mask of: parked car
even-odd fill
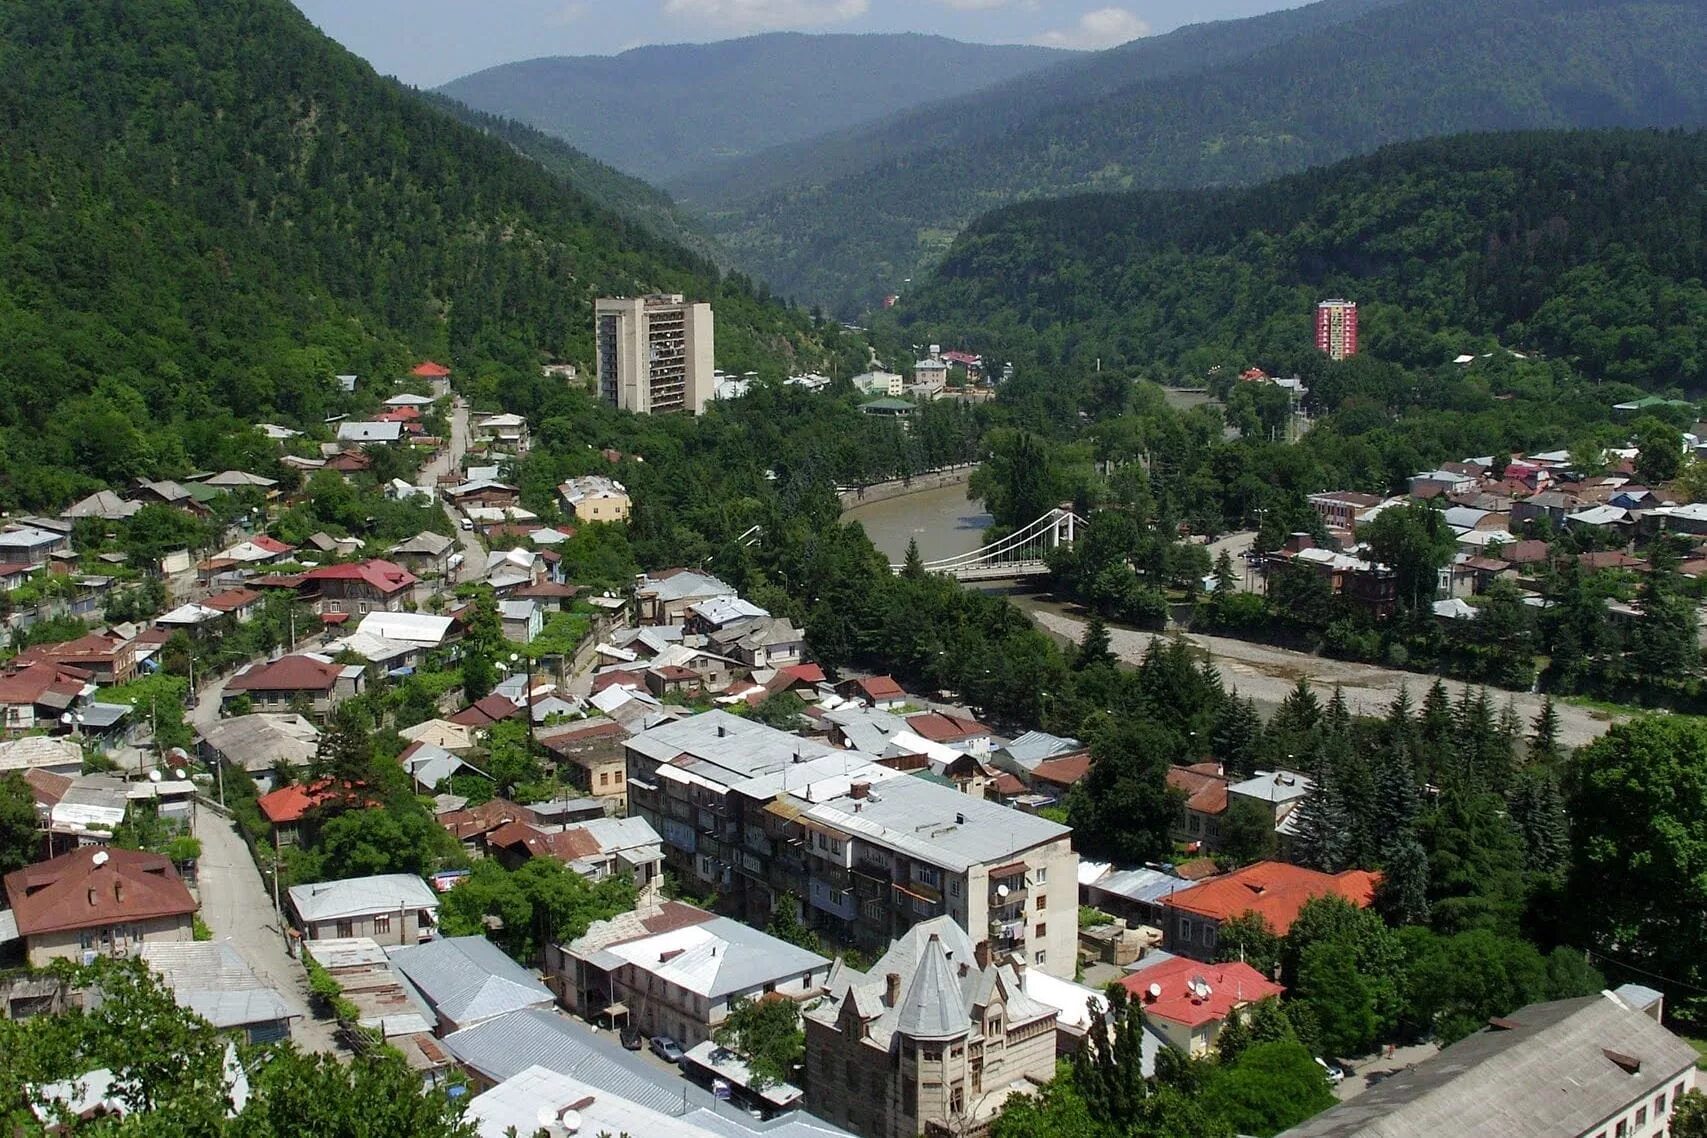
[[[620,1028],[619,1035],[621,1044],[626,1050],[637,1051],[642,1047],[641,1035],[637,1027],[626,1025]]]
[[[684,1050],[673,1038],[666,1036],[654,1036],[650,1041],[650,1049],[656,1056],[672,1064],[679,1064],[685,1054]]]
[[[1344,1069],[1337,1064],[1319,1057],[1314,1060],[1323,1070],[1330,1084],[1336,1086],[1343,1082],[1345,1075]]]

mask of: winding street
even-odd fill
[[[469,411],[465,400],[459,395],[452,397],[451,427],[449,444],[422,468],[417,485],[432,492],[437,499],[437,482],[440,476],[460,470],[469,442]],[[464,560],[459,569],[451,575],[449,584],[453,585],[479,572],[485,561],[485,552],[477,533],[459,528],[462,518],[447,501],[440,506],[454,525]]]

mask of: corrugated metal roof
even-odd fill
[[[553,994],[541,981],[480,935],[435,940],[424,944],[391,949],[389,954],[392,964],[410,980],[440,1015],[464,1026],[526,1007],[549,1006],[556,1000]]]

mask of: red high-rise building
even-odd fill
[[[1358,311],[1356,302],[1340,299],[1321,301],[1316,311],[1316,341],[1318,349],[1334,360],[1343,360],[1358,353]]]

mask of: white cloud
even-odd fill
[[[871,0],[665,0],[663,10],[668,15],[688,18],[743,31],[814,26],[848,21],[867,14]]]
[[[1036,43],[1047,46],[1087,50],[1097,50],[1112,47],[1150,34],[1150,25],[1130,10],[1111,7],[1086,12],[1073,26],[1049,31],[1035,38]]]

